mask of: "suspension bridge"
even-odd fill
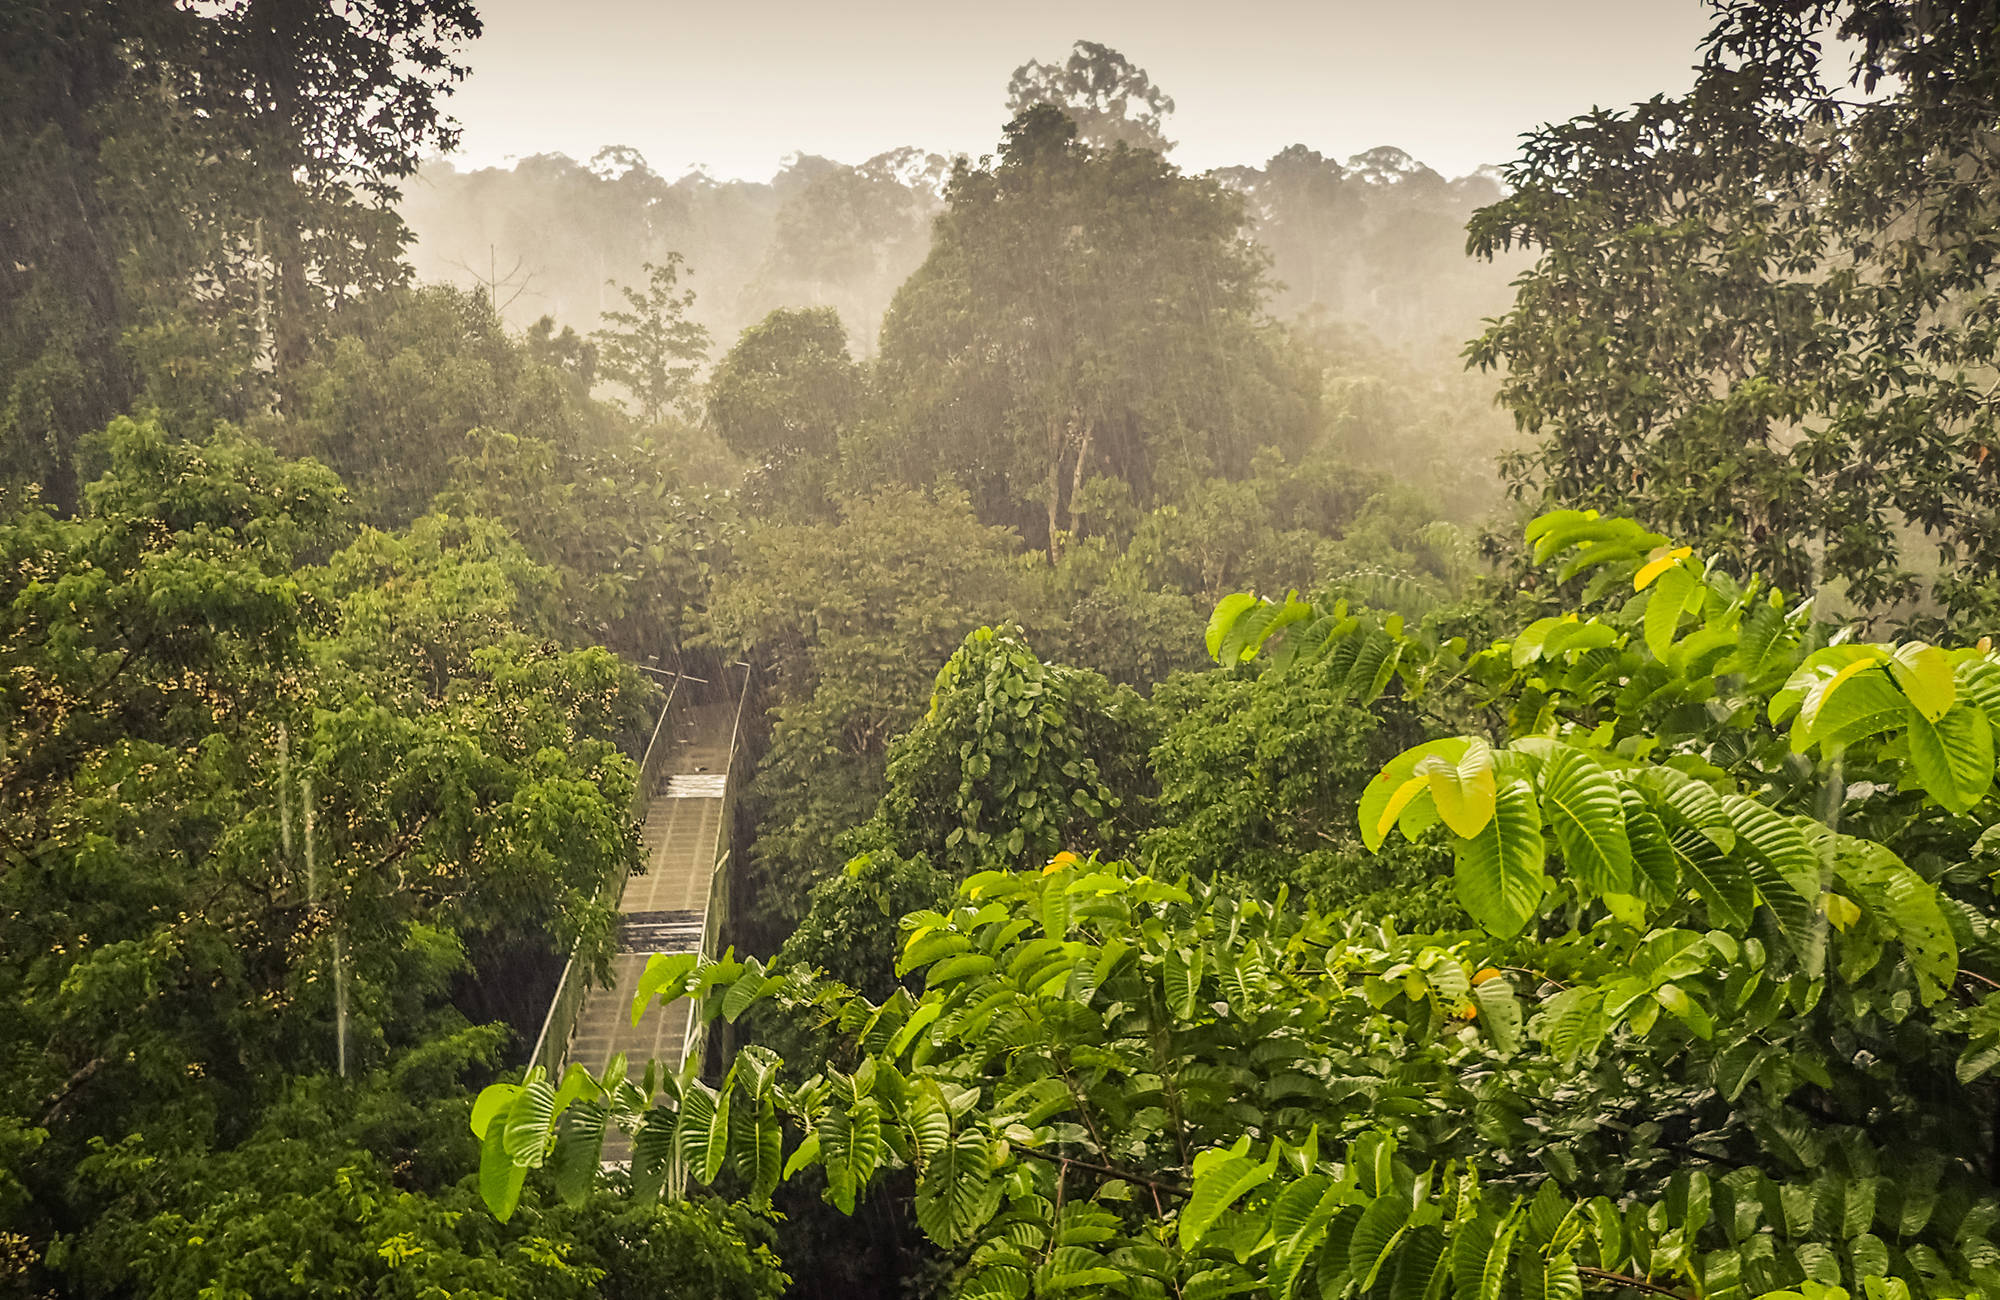
[[[618,1053],[636,1065],[652,1058],[674,1067],[701,1051],[701,1025],[690,1026],[691,1008],[686,1000],[647,1014],[634,1027],[629,1010],[646,963],[654,954],[697,951],[714,955],[727,904],[727,866],[737,764],[743,756],[742,727],[750,671],[740,663],[711,673],[707,680],[676,671],[642,760],[633,811],[642,829],[642,869],[607,886],[616,893],[620,915],[610,981],[600,984],[573,958],[566,966],[530,1060],[556,1079],[572,1061],[598,1072]]]

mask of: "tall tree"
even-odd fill
[[[697,397],[695,378],[708,353],[708,329],[687,318],[696,296],[693,290],[676,288],[684,263],[679,253],[668,253],[662,262],[645,264],[646,286],[616,286],[630,308],[626,311],[608,311],[602,314],[609,327],[594,332],[601,376],[624,387],[637,403],[639,418],[648,425],[657,425],[673,410],[690,410]]]
[[[480,29],[468,0],[234,0],[196,7],[113,0],[61,5],[32,0],[0,12],[0,168],[9,178],[0,199],[0,476],[40,485],[61,510],[78,505],[77,441],[140,396],[197,429],[218,414],[244,414],[281,395],[329,306],[402,278],[403,227],[394,212],[395,185],[425,152],[451,147],[456,135],[441,102],[464,72],[454,53]]]
[[[899,293],[884,326],[880,367],[906,439],[899,473],[920,483],[943,471],[965,483],[988,518],[1040,532],[1051,556],[1085,525],[1085,488],[1095,476],[1123,480],[1143,505],[1212,473],[1242,474],[1256,446],[1268,444],[1295,450],[1303,441],[1316,398],[1316,379],[1296,366],[1260,317],[1263,258],[1241,238],[1241,198],[1212,181],[1184,176],[1155,152],[1091,147],[1077,140],[1076,126],[1054,107],[1040,104],[1009,124],[1000,159],[956,172],[928,259]]]
[[[718,365],[708,390],[708,416],[721,440],[733,451],[751,461],[755,478],[780,508],[815,513],[824,508],[824,475],[838,453],[838,437],[859,415],[863,393],[863,373],[848,354],[846,332],[837,313],[829,307],[776,311],[747,331]]]
[[[1503,370],[1503,397],[1538,442],[1508,466],[1520,493],[1547,501],[1624,508],[1799,587],[1823,579],[1858,610],[1908,613],[1928,610],[1982,629],[2000,612],[1993,579],[2000,570],[2000,387],[1994,383],[2000,354],[2000,158],[1991,146],[1996,113],[1979,88],[2000,80],[2000,51],[1991,38],[2000,10],[1987,0],[1912,5],[1896,0],[1813,0],[1796,4],[1718,3],[1692,91],[1541,129],[1505,173],[1514,192],[1474,220],[1471,247],[1486,255],[1522,244],[1542,252],[1511,310],[1471,346],[1476,362]]]
[[[1079,138],[1098,148],[1120,143],[1165,154],[1175,146],[1164,134],[1167,118],[1174,112],[1174,100],[1151,82],[1149,75],[1120,52],[1100,43],[1079,40],[1061,65],[1033,60],[1016,68],[1008,86],[1007,113],[1016,118],[1039,104],[1053,104],[1076,124]]]

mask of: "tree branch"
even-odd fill
[[[1642,1291],[1676,1300],[1690,1300],[1684,1294],[1653,1283],[1648,1280],[1590,1266],[1578,1266],[1578,1272],[1583,1277],[1611,1283],[1619,1286]]]
[[[1156,1179],[1135,1172],[1023,1146],[1012,1148],[1021,1154],[1061,1166],[1071,1166],[1142,1185],[1157,1191],[1184,1198],[1191,1196],[1191,1189],[1179,1184]]]

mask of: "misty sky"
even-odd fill
[[[1176,99],[1174,160],[1190,170],[1262,160],[1294,141],[1341,158],[1379,144],[1397,144],[1449,176],[1511,157],[1516,136],[1542,121],[1686,87],[1705,18],[1700,0],[1159,0],[1019,0],[979,4],[876,0],[484,0],[485,35],[469,51],[473,74],[451,103],[465,129],[460,167],[555,150],[583,159],[604,144],[632,144],[669,177],[704,164],[717,176],[767,180],[784,154],[803,150],[851,163],[906,143],[946,153],[990,151],[999,135],[1011,69],[1030,58],[1060,59],[1079,37],[1118,47]]]

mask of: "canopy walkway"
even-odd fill
[[[733,666],[706,682],[676,673],[642,763],[633,813],[643,829],[641,870],[614,883],[621,915],[610,984],[595,986],[573,959],[565,969],[531,1059],[556,1078],[571,1061],[599,1071],[619,1052],[635,1065],[652,1058],[676,1066],[700,1048],[699,1032],[690,1037],[686,1002],[646,1015],[635,1028],[629,1010],[647,960],[654,954],[697,950],[713,954],[726,897],[725,874],[743,708],[748,686],[748,668]]]

